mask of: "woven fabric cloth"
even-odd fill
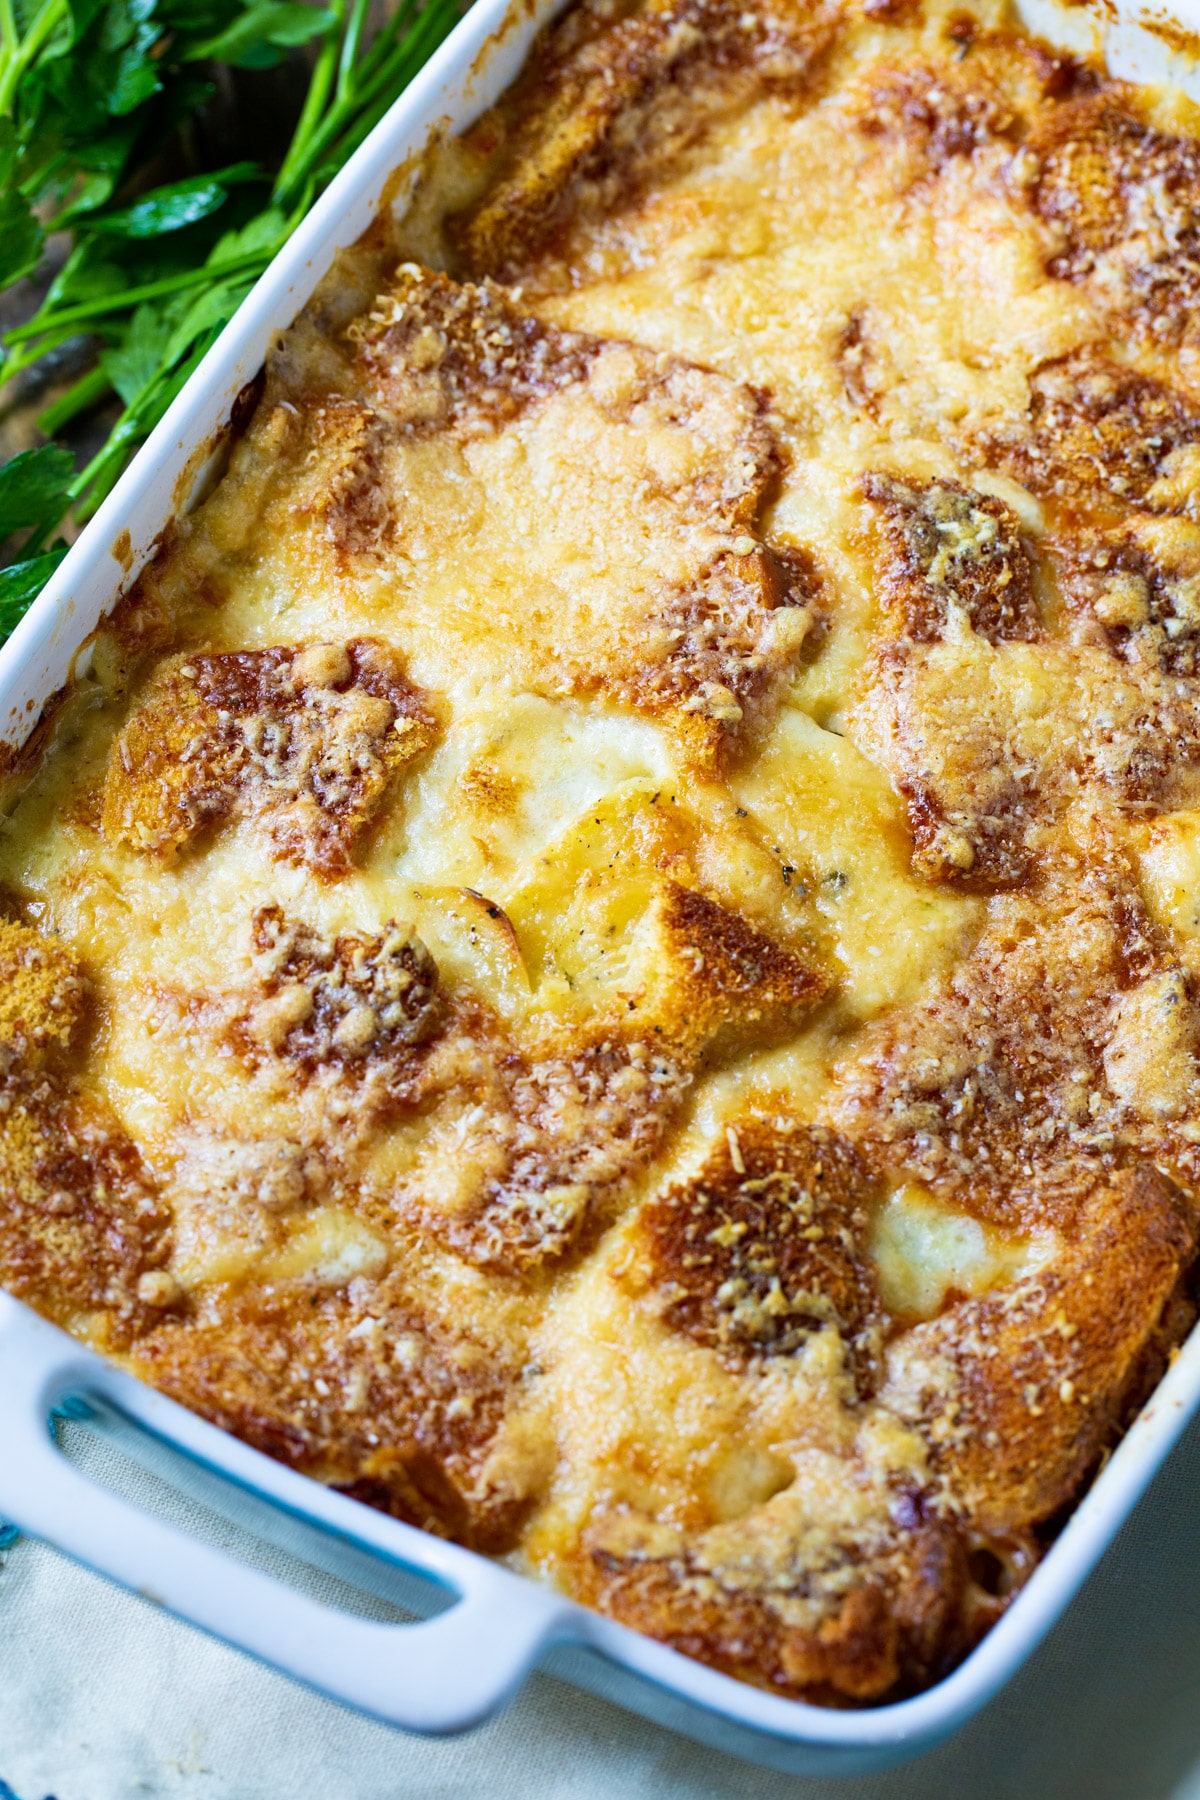
[[[1200,1426],[1185,1440],[1068,1617],[1004,1694],[960,1737],[924,1759],[885,1776],[829,1781],[783,1777],[698,1747],[546,1677],[536,1676],[508,1712],[472,1735],[436,1743],[395,1733],[318,1699],[33,1543],[19,1542],[0,1574],[0,1778],[23,1800],[141,1800],[475,1800],[784,1800],[1185,1800],[1200,1800]]]

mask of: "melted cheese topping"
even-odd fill
[[[1200,936],[1200,816],[1192,813],[1167,814],[1150,828],[1139,859],[1141,876],[1148,904],[1156,917],[1179,944],[1181,957],[1190,963],[1196,954],[1196,943]]]
[[[879,1274],[881,1296],[888,1311],[898,1318],[934,1318],[943,1310],[950,1294],[975,1295],[1034,1272],[1051,1259],[1057,1247],[1051,1239],[1014,1240],[1003,1236],[971,1216],[941,1203],[917,1184],[907,1183],[890,1196],[875,1216],[870,1246]]]
[[[1072,1501],[1192,1315],[1181,1280],[1194,1253],[1200,1158],[1200,604],[1197,130],[1183,102],[1121,88],[1017,32],[1002,5],[585,0],[548,31],[512,92],[463,139],[435,149],[406,218],[381,220],[279,342],[225,477],[124,598],[52,722],[50,751],[13,789],[0,849],[0,1280],[248,1442],[397,1516],[515,1561],[596,1607],[770,1691],[847,1704],[913,1690],[972,1647],[1039,1555],[1038,1527]]]

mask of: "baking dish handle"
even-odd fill
[[[575,1607],[494,1563],[378,1514],[273,1462],[118,1370],[0,1291],[0,1518],[302,1682],[387,1723],[423,1733],[450,1733],[480,1723],[510,1698],[549,1644],[566,1636]],[[61,1452],[53,1436],[51,1411],[89,1396],[118,1409],[167,1444],[316,1528],[340,1536],[384,1560],[436,1580],[460,1595],[450,1609],[425,1622],[385,1624],[339,1611],[204,1543],[92,1481]]]

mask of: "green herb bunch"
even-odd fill
[[[71,452],[55,442],[21,452],[0,468],[0,541],[25,533],[15,560],[0,571],[0,638],[10,632],[67,550],[60,533],[68,516],[78,524],[92,513],[318,195],[458,20],[464,0],[402,0],[375,31],[367,30],[371,0],[333,0],[323,9],[291,0],[0,0],[0,291],[38,270],[50,234],[69,233],[69,251],[33,316],[4,335],[0,385],[74,339],[94,345],[94,363],[41,414],[37,424],[51,440],[93,408],[118,396],[122,410],[101,448],[78,473]],[[265,70],[314,39],[315,55],[300,117],[274,168],[246,160],[154,187],[149,177],[183,140],[189,120],[210,100],[219,66]]]

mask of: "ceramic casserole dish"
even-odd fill
[[[854,1712],[813,1705],[748,1686],[462,1547],[372,1510],[279,1464],[104,1361],[10,1296],[0,1293],[0,1517],[324,1694],[404,1730],[444,1734],[475,1726],[508,1700],[533,1668],[544,1667],[666,1726],[730,1753],[795,1774],[849,1774],[893,1765],[946,1739],[995,1694],[1051,1627],[1099,1559],[1200,1404],[1200,1334],[1194,1331],[1031,1577],[978,1646],[947,1676],[916,1696]],[[507,89],[556,5],[480,0],[354,158],[284,249],[0,654],[0,730],[7,745],[21,745],[50,701],[83,667],[95,629],[153,554],[169,524],[206,491],[239,396],[259,373],[273,338],[292,323],[341,250],[357,243],[384,204],[403,210],[422,153],[432,138],[463,131]],[[283,1548],[423,1616],[418,1623],[383,1623],[341,1612],[188,1536],[92,1481],[58,1447],[53,1417],[83,1419],[179,1486]],[[1031,0],[1021,10],[1028,27],[1068,49],[1102,52],[1112,73],[1140,80],[1172,80],[1200,99],[1185,16],[1171,25],[1130,8],[1088,10]]]

